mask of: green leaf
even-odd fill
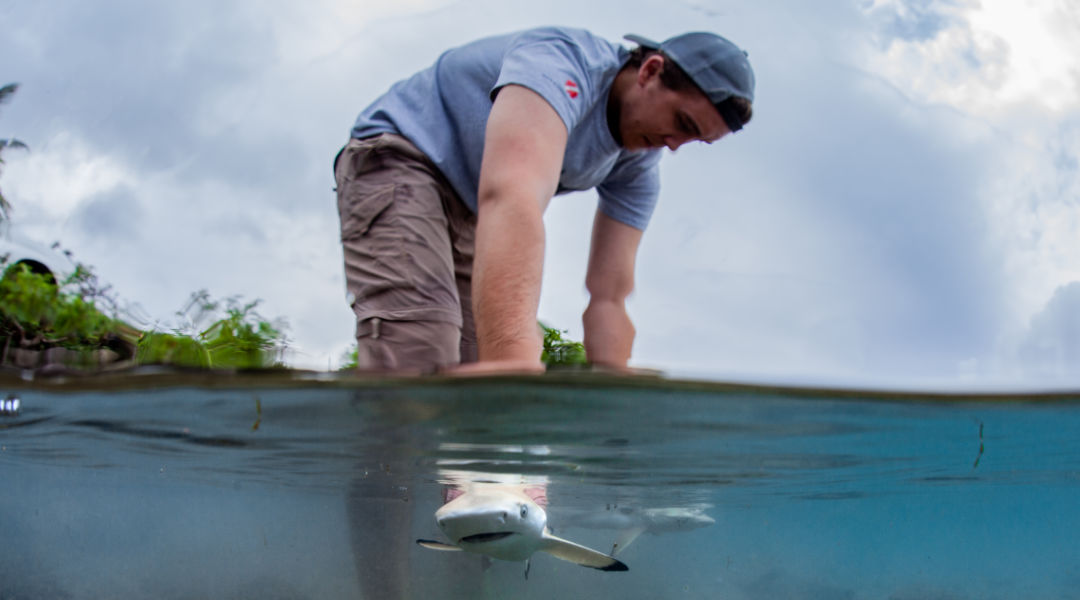
[[[541,358],[544,363],[550,366],[555,365],[583,365],[588,363],[583,343],[563,338],[563,334],[569,332],[550,327],[541,322],[538,322],[544,333],[543,346]]]

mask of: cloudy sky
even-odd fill
[[[153,322],[168,324],[192,292],[206,287],[214,297],[262,298],[261,314],[287,319],[293,366],[320,369],[336,366],[352,338],[352,314],[346,305],[330,163],[359,111],[394,81],[430,64],[442,50],[480,36],[544,24],[579,25],[615,41],[630,32],[658,38],[697,28],[720,32],[748,50],[758,81],[754,120],[744,131],[712,146],[687,147],[663,159],[661,203],[643,243],[630,310],[638,329],[633,364],[687,376],[756,381],[834,382],[888,386],[1074,386],[1080,383],[1080,60],[1080,8],[1065,0],[833,0],[829,2],[698,0],[551,0],[529,3],[501,0],[124,1],[120,0],[0,1],[0,82],[22,84],[12,102],[0,110],[0,136],[23,139],[31,152],[8,151],[2,183],[18,230],[44,242],[59,240]],[[556,198],[546,216],[548,244],[541,318],[580,339],[587,239],[596,196],[580,194]]]

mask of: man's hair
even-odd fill
[[[679,91],[696,88],[700,89],[690,76],[669,57],[660,50],[639,46],[631,51],[630,56],[625,66],[637,69],[652,55],[657,54],[664,58],[664,67],[660,74],[660,80],[668,88],[674,91]],[[740,118],[744,126],[752,117],[752,103],[741,97],[732,96],[719,103],[726,109],[735,109],[731,111]]]

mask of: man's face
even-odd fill
[[[623,147],[630,151],[666,147],[673,151],[683,144],[692,141],[714,142],[730,132],[719,113],[702,92],[695,87],[678,91],[667,88],[660,80],[659,75],[664,65],[664,58],[658,55],[652,55],[639,67],[634,84],[623,96],[620,105],[619,131]]]

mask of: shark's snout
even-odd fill
[[[508,560],[523,560],[537,550],[543,539],[546,517],[545,512],[530,499],[518,493],[497,488],[479,488],[470,489],[460,496],[445,504],[436,511],[435,518],[436,523],[446,537],[465,550],[488,554],[493,557]]]
[[[526,560],[537,551],[546,552],[558,558],[593,568],[609,571],[627,571],[625,564],[605,554],[551,535],[546,526],[547,516],[543,508],[520,489],[508,486],[487,486],[476,485],[436,510],[435,521],[452,544],[427,540],[418,540],[421,546],[439,550],[463,550],[502,560],[513,561]]]

